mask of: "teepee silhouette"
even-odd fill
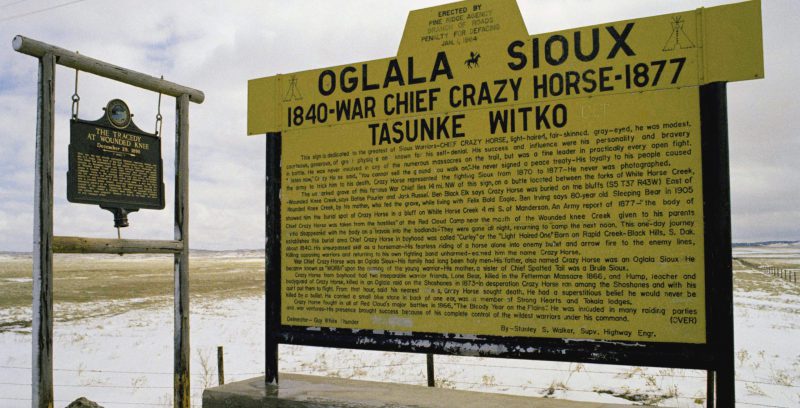
[[[664,51],[672,51],[676,49],[683,49],[694,48],[695,44],[690,39],[688,35],[683,29],[684,23],[683,17],[679,16],[677,17],[673,17],[671,25],[672,25],[672,33],[662,49]]]
[[[299,100],[303,99],[303,98],[297,86],[297,78],[293,75],[290,79],[289,87],[283,100],[284,102],[288,102],[292,100]]]

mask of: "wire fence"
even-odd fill
[[[754,270],[757,270],[769,275],[797,284],[798,282],[798,275],[800,275],[800,269],[792,268],[783,268],[771,265],[762,265],[739,258],[733,258],[745,266]]]
[[[547,371],[569,373],[582,373],[621,376],[630,376],[630,374],[623,371],[607,371],[582,369],[574,370],[559,368],[514,366],[510,365],[498,365],[474,363],[448,362],[437,361],[436,366],[493,368],[506,370]],[[412,362],[408,363],[394,363],[339,366],[325,366],[323,370],[318,368],[298,369],[292,369],[288,372],[297,373],[312,373],[344,371],[350,370],[355,371],[371,368],[414,366],[425,369],[425,363]],[[173,376],[173,372],[143,371],[129,371],[86,369],[74,369],[54,368],[54,371],[85,373],[155,375]],[[706,375],[677,374],[672,372],[647,372],[648,376],[670,378],[707,379]],[[752,383],[800,389],[800,385],[766,381],[761,379],[735,379],[740,383]],[[264,371],[259,372],[225,373],[233,377],[239,377],[263,375]],[[0,368],[6,369],[31,370],[31,367],[0,365]],[[194,373],[191,377],[206,377],[208,374]],[[161,388],[172,389],[172,387],[143,387],[138,388]],[[100,385],[87,385],[87,387],[98,386]],[[65,386],[80,386],[78,385],[61,385]],[[0,385],[5,384],[0,381]]]
[[[164,407],[165,407],[165,403],[157,403],[135,402],[108,401],[107,401],[95,401],[99,404],[129,405],[136,406]],[[4,397],[0,397],[0,401],[18,401],[31,403],[31,398],[20,398]],[[54,402],[69,404],[74,401],[66,400],[54,400]],[[191,404],[194,406],[198,406],[200,405]],[[167,405],[171,407],[171,403]]]
[[[452,388],[478,388],[505,391],[512,389],[520,391],[533,391],[545,396],[549,396],[558,391],[589,394],[614,394],[610,389],[582,389],[554,383],[549,386],[537,386],[529,383],[517,384],[497,383],[493,377],[490,381],[479,382],[452,378],[444,378],[442,383]],[[422,362],[405,362],[401,363],[387,363],[315,367],[287,367],[287,373],[326,375],[342,376],[342,372],[393,367],[419,368],[420,378],[412,381],[392,380],[392,383],[420,385],[426,385],[425,371],[426,364]],[[580,373],[612,376],[625,379],[631,378],[635,374],[621,370],[601,370],[581,368],[527,367],[525,366],[459,362],[437,361],[436,367],[461,368],[465,367],[487,369],[538,371],[557,372],[569,375]],[[101,384],[55,384],[54,388],[89,388],[132,390],[171,390],[173,386],[161,386],[142,384],[122,384],[113,382]],[[55,372],[133,375],[162,376],[172,376],[173,372],[134,370],[106,370],[78,368],[54,368]],[[670,370],[661,370],[654,372],[639,370],[638,374],[651,377],[681,379],[706,380],[706,375]],[[781,383],[755,378],[740,378],[735,381],[741,384],[756,384],[780,387],[784,389],[800,389],[800,385]],[[101,404],[144,406],[165,406],[165,402],[140,402],[96,401]],[[691,401],[697,404],[703,404],[706,399],[704,395],[688,396],[670,395],[667,399]],[[779,408],[791,408],[786,406],[741,401],[737,401],[744,406]],[[232,378],[240,378],[263,375],[263,372],[234,372],[227,374]],[[0,386],[17,387],[30,387],[31,383],[23,382],[10,381],[0,382]],[[7,365],[0,365],[0,369],[30,371],[31,367]],[[0,400],[11,401],[30,402],[31,398],[20,398],[0,396]],[[209,379],[208,373],[193,373],[191,377]],[[637,392],[638,396],[657,398],[662,395]],[[202,392],[205,387],[193,386],[191,391]],[[620,392],[618,396],[624,397],[624,392]],[[366,377],[370,373],[360,373]],[[56,402],[72,402],[56,400]]]

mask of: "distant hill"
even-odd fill
[[[760,242],[755,242],[733,243],[732,246],[735,247],[748,247],[769,246],[773,246],[771,247],[780,246],[800,246],[800,241],[764,241]]]
[[[191,248],[190,252],[199,254],[206,253],[249,253],[264,252],[264,249],[231,249],[217,250],[203,249],[199,249]]]

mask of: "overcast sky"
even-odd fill
[[[96,0],[0,0],[0,251],[31,251],[32,241],[37,59],[12,51],[13,35],[20,34],[135,70],[164,78],[205,91],[206,101],[190,108],[190,217],[191,247],[201,249],[264,248],[264,137],[246,137],[246,85],[248,79],[315,68],[395,56],[409,10],[446,3],[442,1],[156,1],[112,2]],[[800,161],[800,139],[796,131],[800,108],[796,87],[800,84],[800,60],[795,42],[800,38],[800,0],[764,0],[763,15],[766,79],[730,84],[728,88],[733,233],[734,241],[800,240],[800,196],[798,168]],[[614,0],[517,0],[531,34],[729,3],[724,1],[679,0],[666,1]],[[56,86],[55,235],[116,237],[111,214],[94,206],[66,202],[67,149],[74,70],[57,67]],[[80,118],[91,120],[101,117],[102,109],[111,98],[126,99],[140,128],[153,131],[158,95],[84,73],[79,78]],[[129,217],[132,226],[123,230],[124,238],[172,239],[174,128],[174,98],[164,96],[161,108],[165,118],[163,148],[167,204],[164,211],[142,210]]]

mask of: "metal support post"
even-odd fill
[[[715,400],[716,388],[715,375],[715,371],[711,370],[707,370],[707,382],[706,386],[707,390],[706,399],[706,408],[715,408]]]
[[[280,133],[267,134],[266,141],[266,173],[265,256],[266,260],[265,271],[266,326],[265,351],[265,383],[274,385],[278,385],[278,341],[276,337],[280,327],[280,253],[280,194],[281,170],[280,166],[281,150]]]
[[[713,405],[715,396],[716,407],[735,407],[734,351],[733,292],[730,208],[730,176],[729,171],[726,86],[725,82],[716,82],[700,87],[700,98],[703,163],[703,183],[709,193],[703,197],[706,203],[704,208],[718,209],[717,214],[708,217],[705,226],[706,244],[708,248],[705,264],[706,273],[710,274],[710,278],[713,303],[708,305],[710,312],[710,322],[707,332],[707,340],[715,352],[713,366],[713,383],[716,391],[714,395],[709,395],[707,402]]]

